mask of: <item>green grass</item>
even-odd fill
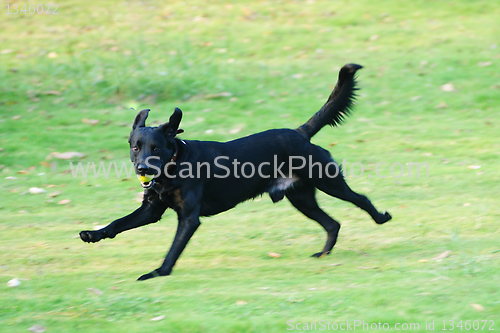
[[[38,323],[51,332],[285,332],[291,323],[363,321],[367,323],[420,323],[420,330],[434,320],[436,331],[462,320],[494,320],[497,330],[500,310],[499,278],[500,152],[498,114],[500,110],[500,55],[498,21],[500,5],[493,1],[315,1],[285,2],[166,2],[65,1],[59,4],[58,15],[7,15],[3,6],[0,37],[0,326],[2,331],[21,332]],[[380,210],[389,210],[395,219],[377,227],[363,211],[319,193],[320,206],[342,223],[339,241],[331,256],[317,260],[308,256],[322,248],[326,233],[285,201],[273,205],[267,195],[212,218],[205,218],[174,269],[174,275],[138,283],[134,279],[158,266],[170,245],[176,226],[174,212],[167,212],[161,222],[89,246],[75,237],[81,230],[108,223],[138,208],[139,182],[120,178],[72,179],[68,162],[48,157],[53,152],[79,151],[86,155],[82,162],[128,162],[127,137],[137,109],[152,108],[148,124],[165,123],[175,106],[184,110],[182,138],[224,141],[271,128],[298,127],[320,108],[335,83],[339,67],[351,61],[366,66],[359,74],[360,90],[356,110],[342,127],[322,130],[312,141],[328,149],[338,161],[361,162],[366,167],[365,176],[347,178],[351,188],[367,195]],[[389,166],[393,163],[428,162],[429,178],[390,177]],[[26,193],[31,186],[62,193],[55,197]],[[381,161],[388,164],[379,170],[388,178],[367,177]],[[7,287],[8,280],[18,277],[22,283],[18,288]],[[451,82],[456,90],[446,93],[439,87]],[[451,250],[450,256],[439,261],[432,258]],[[90,126],[81,119],[98,119],[98,125]],[[281,253],[281,258],[269,258],[268,252]],[[95,295],[89,288],[101,289],[102,295]],[[61,199],[72,200],[68,205],[58,205]]]

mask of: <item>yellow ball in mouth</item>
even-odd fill
[[[151,181],[154,177],[153,175],[137,175],[138,179],[143,183],[147,183]]]

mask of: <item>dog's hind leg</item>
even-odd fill
[[[287,191],[286,194],[292,205],[305,215],[319,223],[327,232],[327,241],[322,251],[314,254],[313,257],[320,257],[329,254],[336,242],[340,228],[340,224],[320,209],[315,198],[315,187],[311,185],[306,185],[302,184]]]
[[[318,185],[318,189],[330,195],[345,201],[351,202],[358,207],[366,211],[372,218],[377,224],[382,224],[388,221],[393,217],[387,212],[381,213],[377,210],[366,196],[359,194],[351,190],[343,178],[340,176],[332,179],[325,179]]]

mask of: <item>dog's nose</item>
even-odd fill
[[[150,170],[148,166],[144,164],[139,164],[137,167],[138,172],[144,175],[145,174],[147,174],[149,170]]]

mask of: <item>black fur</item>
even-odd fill
[[[365,196],[355,193],[349,188],[340,172],[328,171],[334,177],[323,177],[327,165],[332,169],[339,168],[327,150],[310,143],[310,138],[327,124],[335,126],[341,123],[352,108],[356,86],[354,75],[361,66],[349,63],[340,70],[338,82],[326,103],[311,119],[297,129],[274,129],[224,143],[217,142],[180,140],[175,136],[183,130],[178,129],[182,115],[181,110],[176,109],[167,123],[158,127],[146,127],[145,122],[150,110],[143,110],[137,115],[129,138],[131,159],[134,164],[137,175],[157,174],[153,181],[141,183],[145,189],[143,203],[135,212],[113,222],[104,228],[96,231],[81,231],[80,236],[84,242],[97,242],[105,238],[114,238],[118,233],[158,221],[168,207],[174,209],[178,217],[178,227],[172,246],[160,268],[139,278],[143,280],[158,276],[169,275],[177,259],[200,224],[199,217],[214,215],[232,208],[239,203],[268,192],[273,202],[278,202],[286,196],[294,206],[306,216],[318,222],[327,232],[327,241],[322,251],[312,256],[319,257],[328,254],[336,243],[340,224],[319,208],[315,198],[315,190],[318,189],[334,197],[351,202],[366,211],[376,223],[382,224],[391,219],[390,213],[379,213]],[[255,174],[251,175],[251,163],[254,167]]]
[[[307,122],[298,128],[297,130],[305,135],[309,139],[313,137],[321,128],[327,124],[334,126],[340,125],[344,120],[345,116],[350,114],[353,104],[355,98],[356,84],[354,76],[357,70],[361,69],[362,65],[352,64],[347,64],[340,70],[338,82],[335,87],[324,106]]]

